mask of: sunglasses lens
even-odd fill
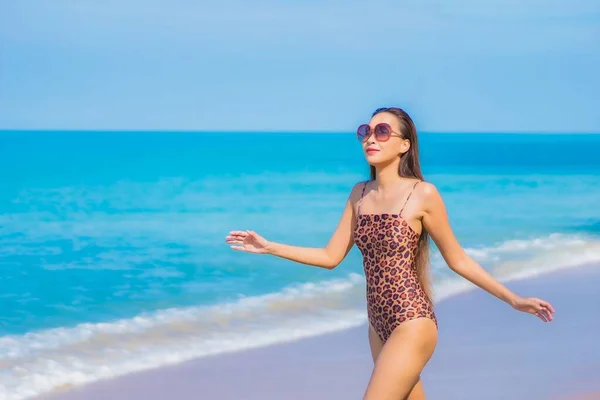
[[[378,124],[375,128],[375,134],[378,141],[385,141],[389,139],[391,134],[391,129],[389,125],[385,124],[381,123],[383,124]]]
[[[370,129],[370,126],[367,124],[362,124],[364,125],[360,125],[357,130],[357,137],[360,142],[364,141],[366,137],[368,137]]]

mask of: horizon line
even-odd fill
[[[116,133],[120,132],[127,133],[164,133],[168,132],[175,133],[219,134],[236,134],[240,133],[249,134],[355,134],[355,131],[309,130],[204,130],[182,129],[54,129],[12,129],[0,128],[0,133],[7,132],[57,132],[108,133]],[[471,130],[465,131],[451,130],[449,131],[418,131],[418,134],[432,134],[436,135],[453,134],[475,134],[496,135],[501,134],[524,135],[599,135],[600,131],[578,131],[574,132],[556,131],[490,131],[477,131]]]

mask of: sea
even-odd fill
[[[232,251],[224,240],[230,230],[252,229],[269,240],[301,246],[324,247],[335,229],[353,184],[368,179],[368,168],[354,133],[0,131],[0,399],[23,400],[48,391],[201,357],[289,341],[361,325],[366,321],[364,276],[359,251],[354,247],[338,267],[329,271],[267,256]],[[424,175],[442,194],[454,233],[467,252],[498,279],[508,281],[600,261],[600,134],[536,134],[420,133],[419,146]],[[450,270],[433,245],[431,266],[436,303],[466,290],[479,290]]]

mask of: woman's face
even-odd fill
[[[372,117],[368,124],[362,125],[358,130],[359,139],[362,139],[362,144],[365,157],[368,163],[373,166],[386,165],[395,160],[409,149],[410,145],[409,141],[401,137],[400,122],[396,116],[387,112],[381,112]]]

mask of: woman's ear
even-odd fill
[[[401,147],[401,155],[406,154],[409,150],[411,146],[410,140],[406,139],[405,138],[402,142]]]

